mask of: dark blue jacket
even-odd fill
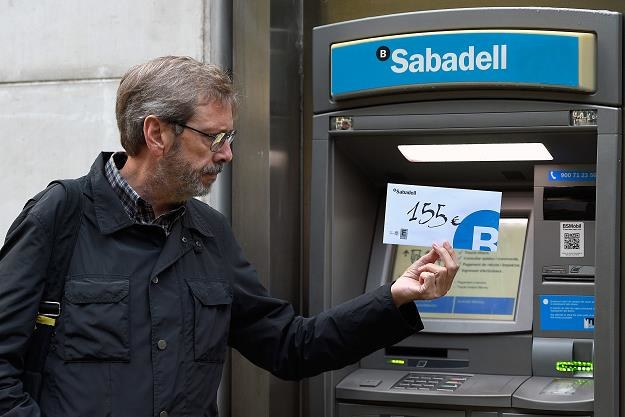
[[[23,353],[33,327],[48,262],[51,256],[55,214],[65,198],[64,190],[57,186],[44,196],[18,228],[8,235],[0,254],[0,417],[80,417],[217,416],[216,395],[228,344],[254,363],[283,379],[297,379],[344,366],[385,345],[395,343],[423,327],[412,302],[400,310],[394,307],[388,285],[311,318],[298,317],[289,303],[270,297],[259,282],[255,271],[245,258],[223,216],[194,198],[186,202],[186,212],[167,237],[160,226],[135,224],[128,216],[104,176],[103,168],[111,154],[101,154],[88,174],[84,194],[84,210],[77,243],[66,282],[61,314],[48,355],[40,404],[25,394],[19,381]]]

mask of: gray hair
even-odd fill
[[[216,102],[230,105],[234,114],[238,103],[238,98],[231,79],[227,73],[215,65],[201,63],[189,57],[166,56],[155,59],[133,67],[122,77],[117,93],[116,106],[116,115],[122,146],[129,156],[136,156],[144,145],[143,124],[146,116],[153,115],[169,123],[186,123],[193,115],[198,105]]]

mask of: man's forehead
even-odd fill
[[[226,101],[211,100],[209,101],[204,101],[197,104],[194,113],[199,116],[208,114],[223,113],[233,114],[233,108],[232,104]]]
[[[196,105],[193,115],[189,120],[193,120],[204,125],[220,129],[230,129],[233,127],[225,125],[233,125],[234,123],[233,107],[230,103],[222,101],[213,100]]]

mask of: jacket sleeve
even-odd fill
[[[34,328],[36,315],[43,290],[46,272],[51,253],[50,223],[35,208],[17,225],[12,226],[3,246],[0,250],[0,417],[33,417],[40,416],[39,406],[24,390],[19,377],[23,370],[23,358],[29,338]]]
[[[256,272],[244,257],[240,248],[226,227],[226,256],[230,256],[234,294],[230,334],[230,344],[255,364],[284,379],[297,379],[314,375],[328,370],[340,368],[354,362],[382,347],[396,343],[423,328],[414,302],[397,309],[391,299],[390,283],[310,318],[296,315],[290,303],[270,297],[264,287],[259,283]]]

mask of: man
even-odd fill
[[[103,416],[217,416],[216,393],[228,344],[243,353],[249,360],[282,378],[295,379],[342,367],[383,346],[392,344],[423,328],[413,300],[437,298],[448,292],[459,263],[449,244],[433,245],[433,250],[413,264],[397,281],[312,318],[296,316],[290,304],[270,297],[259,282],[252,266],[246,260],[222,215],[192,197],[207,194],[223,166],[232,159],[233,121],[236,98],[230,78],[216,67],[181,57],[162,57],[131,69],[121,80],[115,109],[124,152],[100,155],[83,181],[83,210],[78,237],[66,279],[60,314],[46,361],[41,397],[38,403],[25,394],[20,380],[23,353],[32,330],[48,263],[51,258],[55,214],[66,197],[63,187],[51,188],[14,232],[8,235],[0,257],[0,416],[96,417]]]

